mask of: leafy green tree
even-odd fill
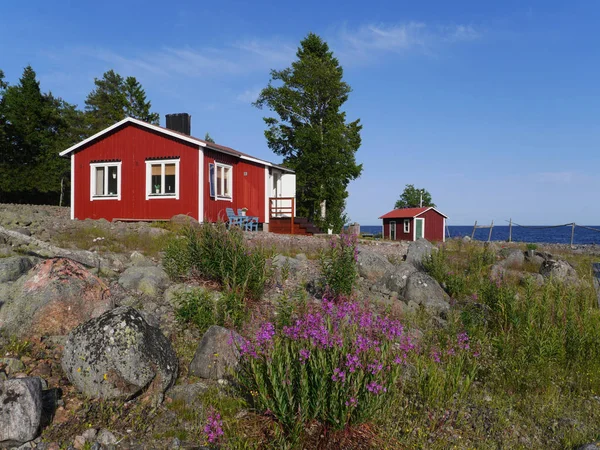
[[[151,112],[151,102],[147,100],[145,91],[135,77],[130,76],[125,79],[125,92],[127,100],[126,115],[152,124],[159,125],[159,114],[155,112]]]
[[[407,184],[403,192],[400,196],[400,198],[396,201],[395,206],[396,209],[416,207],[422,206],[425,207],[433,207],[437,206],[432,202],[431,194],[427,190],[423,189],[416,188],[411,184]]]
[[[212,138],[208,132],[205,134],[204,141],[211,143],[215,143],[214,139]]]
[[[254,105],[259,108],[267,107],[277,114],[278,118],[270,117],[264,118],[267,128],[265,135],[269,146],[275,153],[284,157],[284,164],[296,171],[297,180],[297,214],[308,218],[324,229],[331,228],[338,232],[347,219],[344,213],[348,182],[359,177],[362,171],[362,164],[356,164],[355,155],[361,143],[360,133],[362,126],[359,119],[346,124],[346,114],[341,109],[351,91],[350,86],[342,80],[344,71],[326,43],[316,34],[310,33],[301,43],[296,54],[297,58],[290,67],[279,71],[273,69],[268,86],[262,90]],[[321,217],[321,208],[323,204],[327,207],[325,216]]]

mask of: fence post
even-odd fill
[[[491,240],[492,233],[493,227],[493,219],[490,226],[490,229],[488,237],[488,242],[492,241]]]
[[[573,245],[574,237],[574,232],[576,224],[574,223],[572,223],[571,242],[570,240],[570,244],[572,248]]]
[[[473,241],[474,237],[475,231],[477,227],[477,221],[475,221],[475,222],[472,233],[471,238]]]
[[[509,225],[509,233],[508,242],[512,242],[512,218],[510,218]]]

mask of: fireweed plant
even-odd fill
[[[331,297],[348,296],[352,294],[357,278],[357,260],[358,256],[357,239],[356,235],[342,234],[337,238],[332,238],[328,248],[321,253],[320,262],[324,291]]]
[[[253,340],[243,340],[240,350],[242,357],[242,369],[239,373],[239,383],[251,392],[256,409],[270,413],[280,422],[286,432],[294,430],[297,424],[316,420],[336,429],[370,420],[383,405],[396,385],[408,355],[415,347],[399,322],[384,316],[379,316],[357,302],[340,301],[336,304],[325,299],[321,304],[311,307],[299,316],[293,325],[277,330],[271,322],[263,323]]]

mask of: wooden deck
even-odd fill
[[[269,232],[280,234],[308,235],[321,234],[320,230],[305,218],[295,217],[295,198],[291,197],[273,197],[269,199]]]

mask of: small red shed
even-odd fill
[[[160,127],[129,117],[60,153],[71,160],[71,219],[144,220],[164,220],[178,214],[187,214],[200,222],[226,220],[226,208],[247,209],[247,215],[257,217],[264,230],[268,229],[270,204],[295,199],[295,173],[291,170],[224,146],[189,136],[191,117],[185,113],[173,116],[183,116],[187,125],[180,130]],[[167,116],[167,124],[183,123],[173,120]]]
[[[445,241],[445,233],[447,216],[442,213],[433,207],[422,207],[418,208],[411,208],[395,209],[380,217],[383,221],[383,239],[413,241],[420,238],[424,238],[430,241]]]

